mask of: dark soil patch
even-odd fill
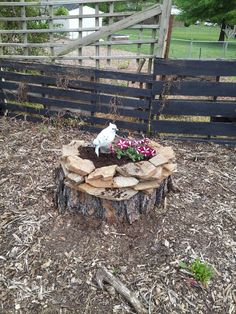
[[[96,168],[102,167],[105,166],[116,165],[121,166],[126,164],[132,162],[132,160],[126,157],[121,157],[123,158],[119,159],[114,155],[112,154],[108,154],[100,153],[99,157],[96,155],[93,147],[80,147],[79,150],[79,154],[81,158],[91,160],[94,164]],[[147,160],[149,159],[144,159]]]

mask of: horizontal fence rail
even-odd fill
[[[83,129],[97,132],[112,121],[116,123],[119,129],[124,132],[135,132],[153,134],[166,137],[193,140],[209,141],[236,145],[236,61],[204,61],[155,59],[153,73],[149,74],[120,71],[101,70],[96,68],[45,63],[7,60],[0,59],[0,112],[8,116],[25,119],[31,121],[51,122],[59,124],[70,123]]]
[[[190,60],[177,60],[159,59],[157,58],[154,63],[154,75],[157,79],[153,84],[154,101],[152,103],[152,113],[151,130],[155,133],[162,134],[169,136],[192,139],[199,139],[219,142],[236,143],[236,61],[222,61],[216,60],[212,61]],[[227,81],[225,77],[229,77]]]
[[[145,1],[141,5],[133,4],[132,10],[124,0],[98,0],[38,1],[6,1],[0,0],[0,58],[7,58],[23,60],[42,60],[46,62],[55,61],[59,63],[66,63],[95,66],[97,68],[104,68],[108,65],[117,68],[117,62],[126,60],[140,71],[146,71],[150,73],[153,66],[153,58],[164,54],[165,40],[170,12],[170,0],[164,0],[163,4],[152,5]],[[124,46],[129,47],[132,52],[124,54]],[[145,68],[141,59],[145,59]],[[144,33],[148,35],[144,40]]]
[[[10,116],[14,116],[31,121],[53,121],[59,123],[69,119],[70,123],[86,129],[91,129],[98,130],[102,128],[111,121],[115,121],[118,127],[127,131],[132,130],[136,132],[148,132],[149,124],[148,124],[152,91],[151,84],[153,80],[153,76],[149,74],[111,71],[92,68],[67,66],[7,60],[0,60],[0,103],[1,111]],[[146,88],[139,88],[140,85]]]

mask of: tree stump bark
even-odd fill
[[[159,187],[155,189],[143,191],[139,191],[136,195],[127,200],[110,200],[99,197],[83,192],[77,190],[67,185],[63,169],[60,166],[56,171],[56,182],[57,188],[55,194],[55,204],[61,214],[68,210],[99,219],[106,220],[113,222],[119,221],[121,222],[125,221],[131,224],[135,221],[139,219],[141,215],[145,215],[162,203],[166,195],[172,188],[172,181],[171,176],[165,178]]]

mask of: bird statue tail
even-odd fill
[[[98,157],[99,157],[99,146],[96,146],[95,148],[95,152]]]

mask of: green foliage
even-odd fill
[[[49,14],[47,6],[45,8],[34,6],[25,7],[25,13],[26,17],[41,17]],[[5,7],[1,7],[0,13],[0,17],[21,17],[21,7]],[[32,33],[27,35],[27,39],[29,43],[41,43],[49,41],[49,33]],[[40,19],[35,21],[27,21],[26,23],[27,29],[31,30],[40,29],[49,29],[49,20],[42,20]],[[16,30],[22,28],[22,22],[14,21],[5,21],[0,23],[0,29],[9,30]],[[11,43],[12,42],[19,43],[23,42],[24,35],[20,34],[2,34],[2,41]],[[54,11],[54,15],[58,16],[67,15],[69,14],[68,10],[63,6],[58,8]],[[42,53],[46,53],[40,48],[31,48],[30,54],[35,55],[39,55]],[[13,52],[12,49],[4,47],[4,54],[10,54]],[[17,48],[15,52],[22,55],[23,49]]]
[[[62,6],[58,8],[57,8],[54,13],[55,16],[68,16],[69,14],[69,13],[68,9],[63,6]]]
[[[175,4],[176,4],[178,8],[182,10],[181,19],[187,22],[193,23],[199,20],[203,21],[208,20],[214,23],[222,23],[223,18],[227,24],[232,25],[236,24],[236,0],[201,0],[197,1],[181,0],[175,0]]]
[[[179,263],[179,267],[185,269],[186,269],[192,273],[194,278],[198,281],[204,284],[208,284],[208,283],[211,279],[213,276],[213,271],[212,267],[205,262],[203,262],[199,259],[197,258],[188,265],[187,263],[182,261]]]
[[[118,159],[121,159],[123,157],[127,157],[133,161],[134,162],[142,160],[144,157],[143,155],[138,153],[135,149],[136,148],[130,147],[129,146],[126,150],[122,150],[118,148],[115,149],[115,152]]]
[[[112,272],[113,275],[116,275],[120,273],[121,271],[119,267],[113,267]]]
[[[179,17],[182,20],[186,23],[193,24],[198,20],[203,21],[209,21],[221,25],[221,30],[219,38],[220,41],[224,41],[225,35],[224,30],[227,25],[232,26],[236,24],[236,0],[201,0],[197,1],[181,0],[175,0],[175,3],[182,12]]]

